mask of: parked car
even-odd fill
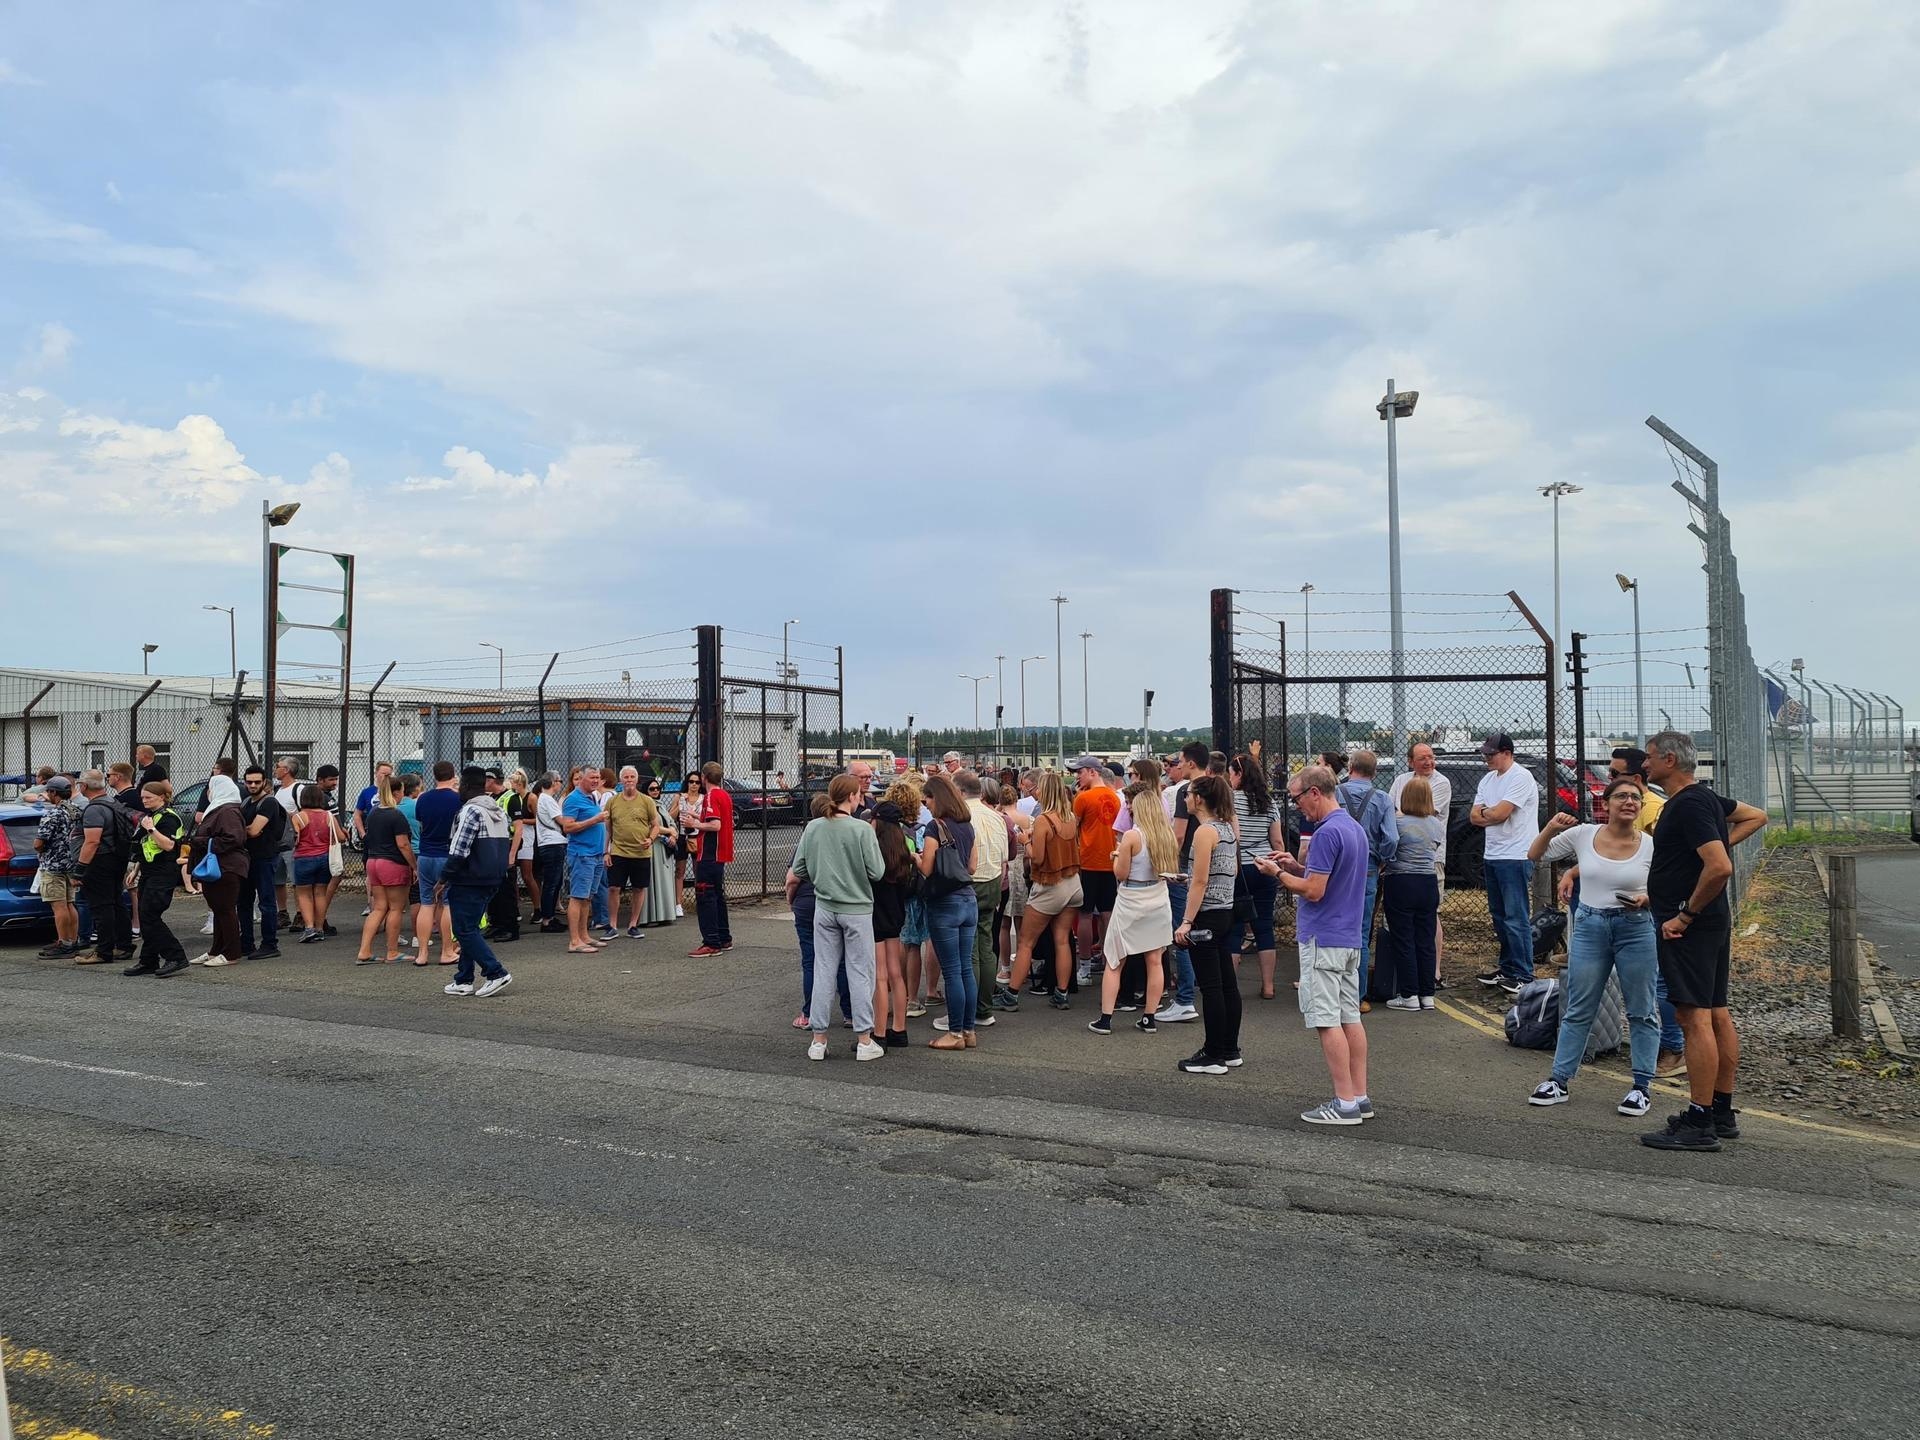
[[[735,826],[740,828],[798,824],[806,818],[799,792],[793,790],[770,787],[762,791],[759,785],[730,777],[722,781],[734,802]]]
[[[52,909],[31,888],[39,863],[35,845],[42,813],[38,807],[11,802],[0,804],[0,930],[51,928]]]
[[[1477,788],[1488,769],[1482,756],[1476,751],[1469,755],[1443,754],[1437,757],[1436,767],[1451,783],[1452,797],[1447,823],[1447,882],[1451,887],[1484,888],[1485,830],[1473,825],[1469,818]],[[1547,764],[1543,757],[1517,753],[1514,760],[1532,774],[1540,791],[1538,822],[1543,828],[1552,814],[1565,810],[1585,818],[1592,806],[1582,806],[1577,777],[1571,765],[1556,761],[1554,786],[1545,784]],[[1588,794],[1597,794],[1589,764]]]

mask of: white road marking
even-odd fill
[[[639,1149],[569,1137],[544,1135],[503,1126],[491,1125],[481,1127],[481,1133],[496,1137],[513,1138],[583,1149],[588,1149],[624,1157],[698,1164],[694,1157],[666,1152]]]
[[[111,1077],[141,1080],[184,1088],[202,1088],[209,1082],[173,1078],[114,1068],[97,1066],[13,1052],[0,1052],[0,1058],[32,1064],[44,1065]]]

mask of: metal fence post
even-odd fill
[[[139,769],[134,753],[138,748],[138,723],[140,711],[146,700],[154,694],[163,682],[155,679],[144,691],[130,703],[128,718],[128,761],[135,765],[136,776]]]
[[[1576,813],[1584,819],[1589,808],[1587,800],[1585,738],[1585,673],[1583,647],[1585,636],[1582,632],[1571,632],[1569,636],[1569,652],[1565,660],[1571,680],[1575,742],[1575,779]]]
[[[538,725],[536,742],[539,756],[539,769],[543,775],[551,769],[546,738],[547,719],[546,712],[546,684],[559,657],[559,651],[551,656],[536,688]]]
[[[1829,888],[1830,991],[1833,1035],[1855,1040],[1861,1038],[1859,965],[1858,961],[1855,857],[1850,853],[1829,852],[1827,859]]]
[[[1210,596],[1210,673],[1212,721],[1212,748],[1233,754],[1233,706],[1232,661],[1234,645],[1233,608],[1233,589],[1212,589]]]
[[[695,718],[700,763],[723,759],[721,652],[721,627],[714,625],[696,626],[696,685]]]
[[[32,744],[33,712],[42,700],[54,689],[57,682],[50,681],[45,683],[32,699],[22,709],[23,733],[23,773],[32,776],[34,772],[31,753]]]

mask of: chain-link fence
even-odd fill
[[[1578,804],[1579,785],[1556,747],[1558,688],[1550,672],[1548,637],[1517,595],[1408,595],[1403,610],[1413,644],[1396,655],[1386,641],[1390,628],[1386,599],[1370,592],[1217,590],[1212,596],[1213,736],[1215,749],[1258,753],[1278,779],[1322,753],[1377,752],[1379,786],[1389,786],[1413,743],[1429,743],[1452,787],[1448,863],[1455,884],[1478,885],[1484,836],[1465,819],[1485,766],[1479,747],[1489,733],[1506,732],[1541,786],[1543,814],[1558,804]]]
[[[1911,830],[1917,755],[1906,737],[1903,706],[1889,697],[1863,688],[1822,681],[1807,674],[1803,663],[1762,670],[1771,722],[1768,729],[1769,780],[1776,807],[1788,824],[1833,830]]]
[[[730,901],[777,896],[811,798],[844,763],[843,666],[839,649],[734,630],[723,644],[720,626],[701,626],[554,652],[391,663],[365,687],[281,682],[274,695],[273,759],[289,761],[303,779],[332,764],[341,772],[334,801],[344,824],[382,760],[404,773],[429,773],[436,762],[488,766],[533,778],[584,764],[617,772],[632,764],[644,779],[659,778],[670,801],[682,791],[685,775],[708,759],[722,763],[736,811],[736,859],[727,876]],[[151,745],[190,804],[218,756],[262,763],[263,692],[256,679],[152,678],[0,669],[0,785],[24,786],[42,763],[68,773],[131,758],[137,744]],[[360,874],[358,857],[349,855],[349,879]]]

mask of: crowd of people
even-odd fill
[[[1331,1096],[1301,1113],[1309,1124],[1355,1127],[1375,1115],[1367,1074],[1369,992],[1404,1013],[1436,1009],[1452,787],[1420,742],[1387,788],[1372,752],[1333,753],[1271,778],[1257,751],[1226,756],[1194,742],[1172,757],[978,773],[959,755],[881,781],[858,759],[817,797],[785,880],[801,958],[801,1003],[792,1027],[807,1032],[809,1060],[826,1060],[836,1011],[855,1033],[855,1059],[874,1061],[910,1043],[909,1022],[933,1013],[929,1049],[977,1050],[981,1032],[1035,1002],[1064,1011],[1085,991],[1099,1008],[1087,1031],[1110,1038],[1120,1014],[1140,1036],[1198,1021],[1202,1040],[1176,1067],[1187,1075],[1224,1077],[1243,1066],[1240,963],[1250,957],[1262,998],[1276,995],[1280,906],[1291,899],[1297,1005],[1325,1060]],[[303,783],[289,759],[266,771],[218,760],[190,826],[175,811],[166,770],[144,749],[133,764],[40,777],[39,881],[57,931],[43,955],[158,977],[278,955],[277,935],[298,923],[302,945],[327,941],[347,844],[365,849],[367,886],[356,964],[401,963],[455,967],[447,995],[490,997],[513,982],[492,947],[520,938],[524,900],[538,929],[568,935],[567,954],[589,955],[685,916],[690,877],[702,960],[733,950],[724,881],[734,853],[734,809],[718,763],[688,773],[671,797],[659,777],[586,765],[538,776],[438,761],[425,778],[382,763],[341,826],[334,766]],[[1594,824],[1562,812],[1540,827],[1538,783],[1504,734],[1490,735],[1467,823],[1485,832],[1486,895],[1499,957],[1479,982],[1515,994],[1534,976],[1531,888],[1537,864],[1561,864],[1560,899],[1573,902],[1564,1010],[1550,1074],[1527,1098],[1536,1107],[1568,1102],[1608,980],[1618,984],[1628,1021],[1633,1080],[1618,1113],[1647,1114],[1654,1077],[1686,1068],[1690,1105],[1641,1140],[1658,1148],[1711,1150],[1740,1133],[1732,1101],[1739,1047],[1728,1007],[1731,851],[1767,818],[1697,782],[1692,737],[1671,730],[1615,755]],[[208,952],[190,960],[165,915],[179,888],[206,898]]]

